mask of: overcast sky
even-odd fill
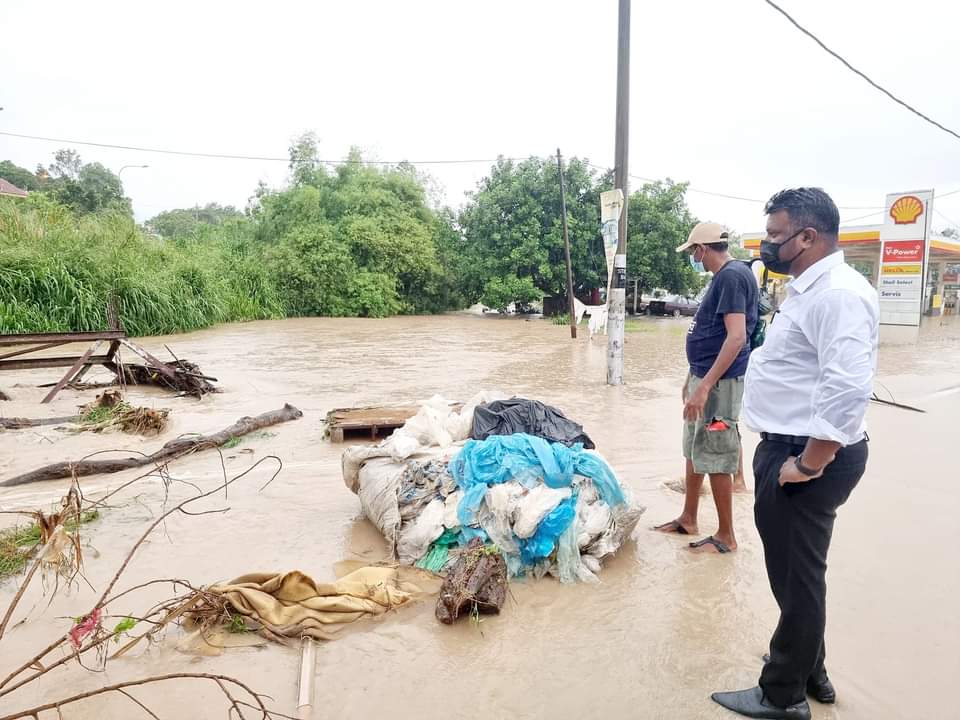
[[[106,143],[206,152],[285,157],[291,137],[309,129],[318,133],[324,158],[341,159],[352,144],[379,160],[483,159],[553,154],[557,148],[604,166],[613,165],[617,0],[483,0],[180,2],[2,0],[0,15],[0,131]],[[843,208],[840,216],[849,221],[882,205],[886,192],[933,188],[940,194],[960,188],[960,142],[896,105],[832,59],[761,0],[633,1],[630,166],[631,175],[689,181],[694,188],[760,199],[785,186],[823,185]],[[874,79],[944,125],[959,130],[960,5],[938,0],[780,0],[787,10]],[[140,221],[166,209],[213,201],[243,207],[260,179],[276,187],[287,179],[285,162],[198,159],[77,145],[84,161],[100,161],[115,171],[125,164],[150,164],[150,168],[124,170],[122,180]],[[692,192],[687,196],[694,214],[748,232],[763,228],[762,205]],[[443,185],[449,205],[458,206],[490,166],[477,164],[423,166]],[[59,144],[0,136],[0,156],[29,168],[48,162]],[[935,203],[934,228],[960,221],[960,193]],[[853,224],[881,222],[881,213]]]

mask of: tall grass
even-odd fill
[[[68,210],[49,201],[0,199],[0,333],[106,329],[106,306],[111,293],[116,297],[120,317],[127,332],[138,337],[198,329],[215,323],[283,316],[283,309],[274,286],[255,254],[249,251],[242,238],[227,231],[217,235],[172,242],[147,237],[130,219],[121,215],[92,215],[77,217]]]

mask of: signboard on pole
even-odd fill
[[[880,232],[881,254],[878,288],[881,324],[892,325],[919,326],[923,308],[924,287],[929,259],[930,226],[933,197],[932,189],[914,192],[889,194],[886,199],[884,224]]]
[[[608,298],[611,283],[618,240],[619,219],[623,205],[624,195],[620,188],[614,190],[602,192],[600,196],[601,212],[601,227],[608,273],[608,282],[607,286]]]

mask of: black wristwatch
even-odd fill
[[[818,475],[822,472],[822,468],[820,469],[813,469],[805,466],[801,461],[802,455],[795,458],[795,465],[798,471],[802,474],[808,477],[813,477]]]

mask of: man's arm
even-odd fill
[[[781,482],[803,482],[818,477],[833,460],[839,449],[854,442],[862,425],[872,391],[874,372],[873,343],[876,320],[862,300],[851,293],[835,291],[825,294],[824,301],[814,314],[811,332],[818,352],[819,373],[814,393],[814,415],[810,438],[801,456],[801,462],[805,468],[820,471],[812,477],[799,473],[791,457],[781,470]]]
[[[737,358],[747,341],[746,326],[746,317],[744,313],[728,313],[723,316],[726,332],[726,337],[719,353],[713,364],[693,394],[688,397],[684,409],[684,418],[689,421],[694,421],[703,415],[704,408],[710,389],[720,380]]]

